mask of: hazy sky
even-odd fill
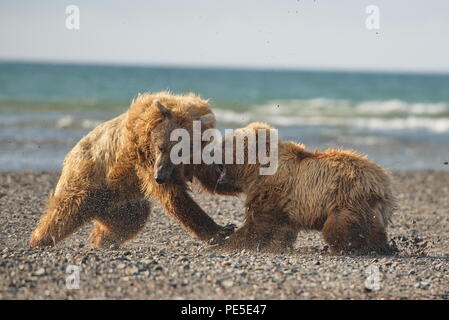
[[[109,63],[247,67],[275,68],[425,71],[449,72],[449,0],[369,0],[239,0],[171,0],[85,1],[45,0],[34,1],[14,0],[0,0],[0,59],[91,62]],[[80,13],[80,30],[70,31],[65,26],[66,15],[65,8],[71,4],[79,5]],[[365,11],[368,5],[377,5],[380,9],[380,30],[368,30],[364,25],[368,15]]]

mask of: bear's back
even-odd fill
[[[283,149],[280,166],[286,172],[284,175],[289,176],[289,180],[296,185],[296,195],[304,201],[311,201],[313,207],[321,202],[330,202],[334,198],[343,197],[347,199],[370,195],[377,196],[383,196],[390,191],[391,178],[388,172],[376,163],[370,160],[367,156],[360,154],[353,150],[333,149],[329,149],[323,152],[309,152],[305,150],[303,145],[287,142]]]

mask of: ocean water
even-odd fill
[[[290,71],[277,71],[109,66],[14,63],[2,62],[0,66],[0,171],[11,170],[36,169],[51,170],[61,168],[63,157],[80,138],[101,122],[109,119],[123,112],[138,92],[168,90],[176,93],[195,92],[210,100],[220,128],[234,128],[243,126],[252,121],[264,121],[278,128],[281,138],[303,142],[311,149],[323,150],[330,147],[352,148],[366,154],[391,170],[430,169],[449,170],[444,162],[449,161],[449,75],[439,74],[414,74]]]

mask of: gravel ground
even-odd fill
[[[47,196],[57,181],[58,172],[0,172],[0,299],[266,299],[449,299],[449,172],[421,171],[394,173],[395,190],[401,207],[395,214],[388,233],[400,251],[393,256],[336,256],[329,254],[319,233],[307,232],[301,233],[294,249],[290,254],[274,255],[252,253],[226,254],[220,253],[192,238],[176,224],[163,214],[160,206],[155,208],[143,233],[117,250],[94,250],[85,245],[90,226],[84,228],[53,249],[30,249],[27,245],[28,238],[44,207]],[[242,200],[234,198],[213,197],[196,194],[195,199],[220,224],[235,223],[239,226],[243,220]],[[80,271],[79,289],[66,288],[67,268],[70,264],[78,266]]]

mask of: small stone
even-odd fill
[[[423,289],[425,290],[429,288],[430,284],[429,282],[421,281],[415,284],[415,286],[416,288]]]
[[[44,268],[41,268],[37,270],[32,274],[35,276],[40,276],[45,275],[46,272]]]
[[[228,279],[229,280],[224,280],[222,283],[223,287],[228,288],[232,287],[234,284],[232,280]]]
[[[137,267],[133,266],[130,267],[129,266],[126,270],[126,273],[130,275],[136,274],[140,271],[139,270]]]
[[[141,261],[142,263],[147,264],[151,264],[155,261],[151,259],[145,259]]]

